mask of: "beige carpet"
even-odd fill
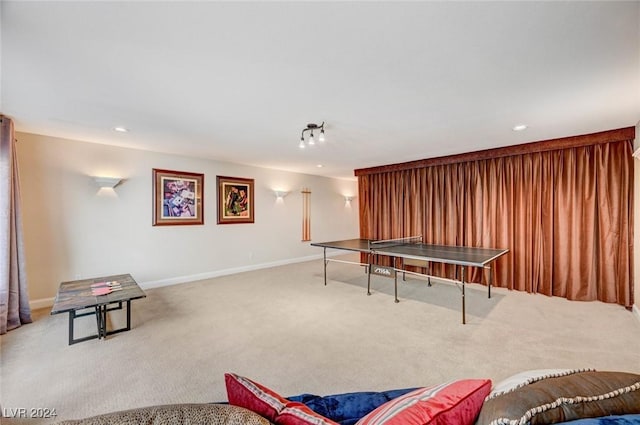
[[[467,325],[461,325],[460,292],[454,284],[435,281],[432,287],[414,278],[400,285],[400,304],[393,303],[393,281],[382,277],[372,277],[374,294],[366,296],[366,275],[361,267],[330,262],[328,286],[323,285],[321,260],[156,289],[147,291],[147,298],[133,302],[132,330],[106,338],[67,346],[67,315],[50,316],[47,310],[35,312],[35,321],[1,337],[0,399],[3,411],[19,408],[55,408],[59,419],[76,418],[129,408],[166,403],[226,401],[223,373],[231,371],[254,379],[286,396],[301,393],[329,394],[365,390],[380,390],[428,385],[459,378],[490,378],[497,381],[524,370],[547,368],[590,368],[640,373],[640,320],[621,306],[596,302],[582,303],[494,288],[492,299],[486,298],[486,287],[467,285]],[[95,319],[89,317],[79,320],[77,336],[95,331]],[[125,317],[121,312],[112,315],[110,325],[121,326]]]

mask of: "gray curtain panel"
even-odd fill
[[[22,227],[18,171],[13,124],[12,119],[0,115],[0,244],[0,334],[4,334],[9,330],[19,327],[23,324],[32,322],[27,289]]]

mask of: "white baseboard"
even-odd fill
[[[321,259],[323,258],[323,254],[318,254],[309,256],[251,265],[219,270],[192,275],[176,277],[154,281],[138,282],[139,286],[143,289],[150,289],[212,278],[245,272],[291,264]],[[30,306],[32,310],[51,307],[56,299],[53,297],[30,301]],[[344,255],[344,251],[338,251],[334,252],[327,252],[328,257],[340,255]]]
[[[46,308],[53,306],[54,301],[56,297],[52,297],[50,298],[40,299],[32,301],[29,303],[31,310],[35,310],[39,309]]]
[[[220,270],[191,275],[153,281],[139,282],[139,286],[143,289],[150,289],[201,280],[224,276],[245,272],[291,264],[321,259],[323,255],[314,255],[310,256],[283,260],[273,262],[256,264]]]

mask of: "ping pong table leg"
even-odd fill
[[[326,287],[327,283],[327,266],[326,251],[326,247],[324,247],[323,250],[323,255],[324,273],[324,284]]]
[[[491,298],[491,289],[493,278],[494,272],[493,267],[490,266],[489,269],[488,289],[488,298]]]
[[[398,304],[400,301],[398,298],[398,272],[394,270],[393,273],[393,285],[395,292],[396,300],[395,300]]]
[[[461,266],[461,281],[462,301],[462,324],[466,324],[465,305],[465,279],[464,274],[465,276],[464,270],[464,266]]]
[[[398,294],[397,285],[398,278],[397,257],[390,257],[391,259],[391,268],[393,269],[394,287],[394,292],[395,298],[394,302],[397,303],[399,302],[397,294]],[[401,266],[401,271],[404,267],[404,260],[401,256],[400,258]]]
[[[368,252],[367,257],[367,295],[371,295],[370,289],[371,273],[371,264],[372,266],[371,260],[371,256],[372,256],[371,252]]]

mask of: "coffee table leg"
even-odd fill
[[[95,312],[97,327],[98,339],[102,339],[102,311],[101,306],[96,306],[95,308]]]
[[[108,308],[107,310],[107,305],[103,305],[105,306],[102,306],[102,336],[105,340],[106,339],[107,333],[107,314]]]
[[[126,329],[127,331],[131,329],[131,300],[127,300],[127,325]]]
[[[69,330],[68,341],[69,345],[71,345],[84,341],[91,339],[100,338],[101,334],[101,316],[99,311],[99,307],[94,307],[95,312],[90,312],[78,314],[77,315],[76,310],[69,310]],[[74,323],[75,319],[79,317],[83,317],[91,314],[95,314],[96,318],[96,322],[98,331],[97,335],[93,335],[76,339],[74,337]]]
[[[69,336],[68,334],[69,345],[72,345],[74,342],[74,326],[75,314],[75,310],[70,310],[69,313]]]
[[[101,319],[101,336],[102,338],[106,338],[106,306],[102,306],[100,307]]]
[[[102,305],[100,306],[96,306],[96,313],[98,328],[98,339],[106,338],[107,334],[107,305]]]
[[[101,322],[100,324],[101,319],[99,306],[95,306],[94,308],[96,321],[97,327],[97,334],[99,340],[101,337]]]

